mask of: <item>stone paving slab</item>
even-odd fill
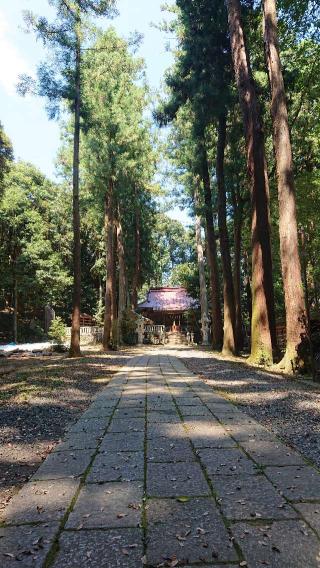
[[[180,439],[184,439],[187,438],[186,431],[179,418],[179,422],[175,422],[171,423],[170,422],[148,423],[147,426],[147,438],[156,437],[162,436],[167,437],[173,441]]]
[[[193,496],[208,495],[209,489],[199,464],[186,462],[184,463],[149,463],[147,467],[147,492],[150,496],[159,497]]]
[[[93,418],[89,419],[81,419],[69,428],[68,433],[85,433],[101,435],[105,431],[109,421],[109,418]]]
[[[87,531],[83,530],[76,532],[64,532],[61,537],[59,543],[59,552],[52,568],[136,568],[142,566],[141,558],[143,557],[142,530],[136,529],[122,529],[106,531],[92,530]]]
[[[253,439],[262,440],[268,440],[274,443],[277,443],[277,438],[267,430],[267,429],[260,425],[245,424],[241,425],[233,424],[235,425],[228,425],[225,427],[227,432],[237,441],[240,442],[249,440]]]
[[[78,477],[82,475],[89,465],[93,454],[93,450],[75,450],[71,452],[61,452],[51,453],[42,464],[32,478],[32,480],[49,480],[66,478],[71,477]]]
[[[96,405],[91,405],[89,409],[83,413],[81,418],[85,420],[88,419],[98,418],[102,418],[109,419],[112,415],[114,408],[107,408]]]
[[[320,542],[309,527],[303,521],[299,521],[287,520],[289,521],[274,522],[266,525],[254,526],[242,523],[235,525],[232,529],[247,561],[248,568],[256,568],[264,566],[269,566],[273,568],[319,568],[320,560]]]
[[[108,451],[112,452],[121,450],[122,451],[136,451],[143,450],[144,444],[144,432],[131,432],[129,433],[107,433],[103,439],[100,447],[101,451]]]
[[[246,416],[243,412],[238,410],[235,406],[225,401],[218,403],[207,403],[205,400],[204,402],[206,405],[214,415],[219,416],[231,415],[236,416],[242,416],[240,417]],[[249,418],[248,415],[247,418]]]
[[[298,503],[293,506],[301,513],[304,518],[315,531],[320,535],[320,502],[318,503]],[[319,499],[320,501],[320,496]]]
[[[253,474],[257,474],[257,469],[253,461],[247,458],[247,457],[239,448],[222,448],[220,449],[214,448],[202,449],[198,450],[198,455],[202,463],[205,467],[209,477],[213,475],[226,475]]]
[[[24,526],[0,528],[0,564],[1,568],[42,568],[43,564],[52,544],[54,538],[58,531],[58,523],[35,526]]]
[[[266,467],[266,474],[278,489],[283,492],[287,499],[295,501],[304,500],[320,500],[320,475],[315,469],[309,466],[287,466],[283,467]]]
[[[97,455],[87,478],[87,483],[101,483],[111,481],[125,481],[144,480],[144,452],[140,451],[141,452],[104,452]]]
[[[145,416],[145,410],[142,408],[134,408],[126,409],[122,408],[120,409],[116,409],[114,413],[113,417],[119,419],[127,419],[143,417]]]
[[[119,409],[123,409],[136,408],[144,409],[145,403],[145,401],[143,400],[139,401],[134,399],[121,399],[119,403],[117,408]]]
[[[246,427],[247,426],[258,425],[258,423],[254,420],[242,413],[232,412],[228,413],[224,413],[214,412],[214,414],[223,425],[230,426],[242,426]]]
[[[143,493],[143,482],[115,482],[93,485],[86,485],[81,491],[74,508],[70,515],[66,525],[68,529],[108,528],[131,527],[136,527],[140,524],[141,518],[141,509]]]
[[[72,452],[75,450],[92,450],[91,454],[93,455],[96,448],[99,442],[103,435],[88,433],[70,433],[70,432],[66,434],[65,439],[56,446],[55,447],[52,452],[54,453],[61,452]]]
[[[317,470],[305,464],[304,460],[259,424],[186,369],[171,349],[150,350],[147,356],[133,358],[130,364],[114,377],[42,465],[32,480],[12,500],[0,539],[0,567],[48,568],[45,558],[51,546],[50,568],[140,568],[148,562],[148,568],[176,563],[186,568],[246,566],[252,568],[267,566],[274,568],[320,568],[320,480]],[[13,549],[3,557],[3,547]],[[58,532],[58,547],[54,544]],[[285,499],[293,500],[292,507]],[[233,548],[236,541],[241,548]]]
[[[179,396],[175,395],[174,397],[176,402],[178,406],[198,406],[202,404],[202,402],[200,398],[191,392],[188,397],[184,392],[182,396],[178,395]]]
[[[149,423],[154,422],[159,423],[157,422],[174,423],[180,423],[181,421],[179,415],[176,411],[168,412],[154,411],[150,411],[147,415],[147,422]]]
[[[108,410],[109,412],[113,410],[113,409],[118,403],[120,399],[120,397],[114,398],[112,399],[105,395],[98,395],[95,400],[90,407],[90,411],[92,409],[96,410],[100,409],[103,413]],[[98,415],[101,416],[101,414]]]
[[[125,432],[144,432],[145,426],[145,417],[140,417],[141,418],[121,419],[115,418],[112,420],[108,429],[108,432],[114,432],[118,433]]]
[[[147,523],[148,527],[147,538],[147,562],[153,566],[158,566],[166,560],[171,558],[176,557],[180,564],[189,563],[209,562],[213,560],[222,562],[236,560],[238,558],[220,514],[212,498],[192,499],[185,503],[165,499],[148,501],[147,508]]]
[[[54,481],[46,481],[30,482],[26,484],[9,504],[5,516],[5,523],[10,524],[50,522],[62,519],[69,505],[79,486],[79,481],[72,479],[61,479]]]
[[[193,406],[187,405],[179,405],[179,409],[183,417],[192,416],[201,416],[208,417],[209,420],[212,416],[211,412],[202,404],[202,405]]]
[[[216,476],[213,480],[213,485],[221,501],[222,511],[228,519],[266,519],[293,518],[297,516],[296,512],[289,506],[272,485],[263,475],[241,475],[237,476]]]
[[[274,465],[278,466],[287,465],[305,465],[305,462],[300,454],[292,450],[280,442],[275,443],[265,440],[250,440],[242,442],[242,445],[245,450],[258,464],[265,465]]]
[[[190,420],[186,419],[185,423],[187,427],[188,434],[193,443],[196,448],[206,448],[232,447],[236,446],[236,442],[232,439],[221,425],[213,419],[209,420],[203,419],[198,421],[190,417]]]
[[[153,437],[148,440],[147,449],[147,461],[152,462],[165,462],[194,461],[196,458],[191,445],[187,439],[181,438],[176,439],[165,437],[158,437]]]

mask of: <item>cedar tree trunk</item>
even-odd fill
[[[241,351],[243,348],[243,330],[242,319],[241,296],[241,257],[242,235],[243,211],[243,205],[238,186],[232,190],[232,196],[234,216],[234,271],[233,275],[235,307],[235,338],[237,351]]]
[[[106,278],[105,301],[104,326],[103,343],[104,350],[110,347],[112,328],[112,323],[114,315],[113,312],[113,297],[114,293],[113,286],[114,249],[113,246],[113,228],[114,224],[113,211],[113,183],[110,181],[108,190],[105,196],[105,220],[104,224],[106,257]]]
[[[13,339],[16,344],[18,340],[18,282],[16,270],[15,268],[14,273],[14,292],[13,296],[14,302],[13,323]]]
[[[223,353],[227,355],[234,354],[236,350],[235,339],[235,308],[233,279],[231,263],[230,250],[227,222],[226,194],[224,172],[224,157],[226,141],[226,114],[222,113],[219,117],[218,122],[216,161],[216,172],[218,192],[218,221],[220,241],[220,249],[223,273],[224,320]]]
[[[135,211],[135,254],[134,271],[132,285],[132,309],[135,310],[137,306],[138,302],[138,290],[140,282],[141,253],[140,232],[140,212],[138,207],[136,204]]]
[[[305,301],[303,289],[299,251],[294,180],[293,173],[293,163],[284,83],[279,53],[277,27],[276,4],[275,0],[264,0],[263,4],[265,49],[271,92],[271,113],[273,125],[273,135],[277,174],[278,188],[280,251],[284,291],[286,318],[286,352],[279,366],[287,372],[291,373],[299,370],[304,364],[299,348],[307,336],[307,321]]]
[[[118,315],[117,294],[117,253],[118,249],[117,244],[117,225],[114,215],[113,217],[113,258],[112,281],[112,288],[113,292],[112,296],[113,300],[112,311],[112,316],[113,320],[117,320]],[[113,208],[115,211],[115,204]]]
[[[251,184],[251,198],[252,220],[251,230],[252,246],[252,310],[251,333],[251,361],[255,363],[271,364],[273,360],[272,347],[276,347],[275,319],[270,232],[269,193],[264,146],[264,138],[260,111],[245,41],[241,20],[241,9],[239,0],[226,0],[228,15],[232,55],[241,108],[242,110],[247,152],[247,165],[248,173]]]
[[[126,271],[124,250],[123,235],[121,220],[118,214],[117,231],[118,254],[119,268],[119,286],[118,309],[118,332],[119,342],[121,345],[122,341],[121,326],[123,317],[123,313],[126,307],[127,290],[126,287]]]
[[[195,211],[195,230],[199,277],[200,297],[201,316],[202,338],[202,345],[209,345],[209,340],[208,331],[209,327],[207,290],[206,286],[205,269],[204,256],[201,233],[201,218],[198,212],[199,210],[199,190],[197,186],[194,193]]]
[[[205,213],[207,244],[207,253],[210,275],[211,308],[212,320],[212,345],[215,350],[221,349],[223,340],[223,329],[221,308],[220,301],[220,285],[218,269],[217,255],[212,206],[212,197],[210,180],[206,149],[203,142],[201,150],[202,152],[202,177],[204,192]]]
[[[78,357],[81,355],[80,348],[80,324],[81,280],[81,251],[80,228],[79,180],[79,158],[80,136],[80,107],[81,103],[80,96],[80,41],[79,36],[77,36],[75,77],[74,124],[73,153],[73,293],[72,316],[71,339],[69,354],[70,357]]]

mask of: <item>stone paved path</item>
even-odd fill
[[[320,568],[320,474],[267,430],[206,385],[179,360],[179,352],[173,349],[147,350],[145,355],[133,358],[114,378],[67,434],[65,439],[43,463],[31,480],[13,499],[7,511],[6,523],[0,530],[0,568],[98,568],[175,567],[230,568],[234,566],[285,568]]]

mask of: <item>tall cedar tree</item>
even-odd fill
[[[264,139],[261,113],[250,64],[247,46],[241,20],[241,8],[239,0],[227,0],[227,4],[231,46],[235,74],[243,116],[247,153],[247,166],[251,189],[252,224],[251,228],[252,246],[252,307],[251,330],[251,362],[271,364],[273,360],[272,347],[276,347],[276,341],[274,299],[270,234],[269,191],[264,144]]]
[[[143,115],[147,104],[147,88],[143,81],[143,61],[131,55],[129,45],[111,28],[105,32],[97,31],[94,47],[86,56],[83,83],[83,92],[84,102],[90,127],[84,136],[83,151],[86,175],[90,189],[98,202],[104,201],[105,218],[104,223],[106,267],[106,285],[103,344],[105,349],[117,343],[119,336],[117,320],[123,310],[124,299],[128,294],[123,288],[127,281],[123,274],[133,275],[132,285],[135,297],[141,281],[140,229],[143,233],[149,230],[147,223],[145,228],[139,218],[145,219],[150,202],[149,194],[154,170],[154,159],[149,125]],[[117,294],[117,276],[119,276],[119,294]],[[118,230],[121,221],[122,231]]]
[[[226,143],[226,124],[227,118],[225,112],[220,114],[218,119],[217,136],[216,161],[216,173],[218,192],[218,221],[220,240],[220,248],[223,272],[224,319],[223,354],[234,354],[236,350],[236,332],[235,301],[233,280],[229,239],[227,224],[227,216],[226,193],[224,169],[224,158]]]
[[[275,0],[264,0],[263,5],[264,34],[265,50],[272,98],[271,105],[271,113],[273,125],[273,135],[277,174],[278,188],[280,250],[286,314],[286,351],[280,366],[287,372],[294,372],[300,368],[302,363],[301,354],[306,351],[300,347],[305,341],[307,333],[307,321],[300,262],[297,223],[296,204],[292,153],[285,90],[280,58],[278,40],[276,4]]]
[[[217,333],[218,337],[213,339],[213,346],[217,348],[222,346],[225,353],[234,353],[236,349],[235,342],[235,303],[228,230],[227,226],[226,193],[224,170],[224,157],[226,141],[226,121],[227,107],[231,100],[230,86],[231,78],[231,63],[230,48],[227,31],[227,15],[223,1],[213,3],[206,0],[199,0],[195,3],[188,0],[179,0],[178,4],[181,10],[184,29],[183,40],[183,45],[185,53],[184,63],[190,78],[189,94],[198,117],[205,118],[207,125],[217,124],[216,166],[215,171],[218,190],[218,222],[223,282],[223,296],[224,314],[222,331],[222,319],[220,305],[220,284],[217,276],[212,300],[213,324],[213,334]],[[205,198],[208,204],[208,182],[205,174],[204,180]],[[207,227],[208,240],[213,229]],[[212,248],[216,258],[215,242]],[[215,270],[217,270],[217,263],[215,259]]]
[[[199,150],[199,170],[203,184],[204,196],[204,214],[206,223],[207,253],[210,275],[210,288],[211,302],[212,324],[212,347],[217,350],[221,349],[223,341],[223,329],[220,296],[220,282],[217,255],[217,249],[213,214],[212,193],[207,151],[203,133],[199,140],[198,146]]]
[[[198,172],[203,181],[207,240],[208,244],[208,260],[210,272],[213,343],[213,348],[221,348],[223,341],[223,332],[220,295],[219,273],[217,267],[216,239],[213,222],[211,175],[207,154],[208,148],[206,137],[207,127],[218,122],[219,116],[225,112],[225,107],[230,101],[231,61],[227,30],[227,20],[224,1],[213,3],[208,0],[177,0],[179,10],[176,28],[180,49],[177,53],[175,66],[167,77],[166,81],[171,93],[171,97],[165,108],[168,116],[176,116],[177,109],[190,101],[195,118],[194,125],[194,135],[198,140]],[[234,299],[230,255],[228,251],[222,256],[224,284],[226,308],[224,312],[226,320],[226,343],[234,351]],[[221,215],[226,214],[223,205],[219,209],[222,233],[222,247],[228,240],[224,229],[227,221],[221,219]],[[219,159],[218,166],[219,179],[223,182],[224,160]],[[219,190],[226,190],[222,182]],[[219,144],[220,157],[224,154]],[[224,280],[231,277],[230,283]]]
[[[199,278],[200,298],[201,317],[202,339],[202,345],[209,345],[208,326],[209,319],[208,316],[208,302],[206,284],[204,255],[201,232],[200,199],[199,195],[200,193],[200,182],[199,178],[195,178],[194,181],[195,186],[194,193],[194,203],[195,225],[195,232]]]
[[[36,84],[27,77],[23,77],[19,88],[22,95],[31,89],[37,94],[48,99],[49,118],[54,118],[58,113],[59,105],[62,100],[66,100],[72,108],[74,113],[73,154],[73,170],[72,174],[73,186],[73,291],[72,322],[71,340],[69,353],[70,357],[77,357],[81,355],[80,348],[80,316],[81,294],[81,252],[80,229],[79,176],[79,156],[81,105],[81,52],[84,36],[82,22],[85,17],[92,15],[110,15],[114,3],[113,0],[51,0],[50,4],[56,9],[56,20],[51,24],[45,17],[38,17],[30,12],[26,12],[25,17],[26,22],[42,41],[44,45],[49,47],[53,60],[40,65],[38,71],[38,83]]]
[[[204,251],[201,232],[202,224],[202,220],[204,209],[202,196],[203,192],[202,187],[202,181],[199,173],[197,143],[194,136],[193,121],[193,115],[189,105],[179,109],[172,128],[168,141],[168,154],[173,167],[171,173],[174,183],[179,189],[178,191],[179,199],[184,207],[188,204],[195,219],[195,245],[198,273],[201,316],[202,342],[205,345],[209,345],[209,335],[208,300],[206,280]],[[182,184],[185,191],[181,196],[180,189]]]

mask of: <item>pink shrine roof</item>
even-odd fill
[[[138,310],[168,311],[169,312],[182,312],[194,307],[197,303],[194,299],[189,296],[185,288],[181,287],[160,287],[156,288],[151,288],[147,295],[147,299],[145,302],[138,304]]]

